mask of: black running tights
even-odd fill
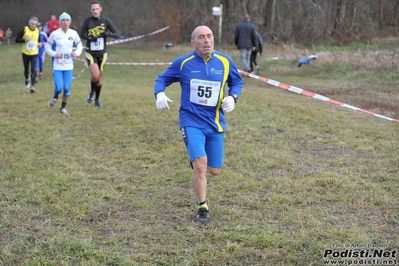
[[[29,77],[29,63],[30,65],[31,82],[33,83],[36,77],[36,73],[35,69],[37,57],[37,55],[30,55],[22,54],[22,58],[24,67],[24,71],[25,79],[27,80]]]

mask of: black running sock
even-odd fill
[[[96,83],[92,81],[91,82],[91,92],[95,92],[95,87],[97,83]]]
[[[65,108],[67,104],[67,102],[62,102],[61,107],[61,109]]]
[[[102,84],[100,85],[96,85],[95,88],[95,101],[98,101],[99,99],[102,86]]]

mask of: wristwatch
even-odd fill
[[[228,96],[232,96],[234,99],[234,100],[236,104],[238,100],[238,96],[235,94],[231,94]]]

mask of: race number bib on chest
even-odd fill
[[[96,40],[96,42],[91,42],[90,45],[90,50],[93,51],[99,51],[104,49],[104,38],[101,37]]]
[[[216,106],[218,102],[221,83],[219,82],[203,80],[193,79],[190,82],[190,102],[206,106]]]
[[[59,51],[57,52],[61,54],[61,57],[57,59],[59,63],[63,63],[63,64],[67,63],[71,63],[73,60],[73,58],[70,51]]]
[[[35,42],[27,42],[26,44],[26,48],[28,51],[31,50],[35,50],[36,48],[37,43]]]

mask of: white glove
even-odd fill
[[[156,106],[158,110],[167,109],[169,110],[170,109],[168,103],[173,101],[167,97],[164,92],[161,92],[156,95]]]
[[[229,96],[225,97],[222,101],[222,108],[224,112],[228,112],[232,111],[235,107],[235,100],[233,96]]]

